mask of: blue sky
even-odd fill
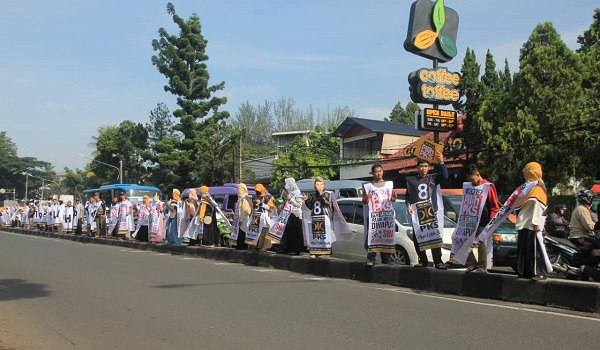
[[[174,96],[163,91],[166,80],[151,63],[152,39],[158,38],[158,28],[163,27],[171,34],[178,34],[178,29],[165,10],[168,1],[146,0],[1,0],[0,5],[0,110],[3,130],[16,143],[21,157],[30,156],[52,163],[57,171],[84,167],[88,160],[79,157],[78,153],[91,154],[88,144],[100,125],[118,125],[124,119],[145,123],[157,103],[164,102],[172,111],[176,108]],[[432,62],[403,50],[411,1],[393,0],[251,0],[173,0],[177,14],[186,19],[193,13],[199,14],[203,34],[208,41],[208,66],[212,85],[225,80],[225,89],[221,94],[229,99],[223,109],[234,115],[241,103],[248,101],[253,104],[293,97],[298,108],[305,109],[310,105],[322,111],[339,106],[349,106],[364,118],[383,120],[399,100],[404,107],[409,101],[407,77],[411,71],[430,66]],[[569,48],[577,48],[576,38],[591,26],[594,9],[600,7],[598,0],[519,0],[446,0],[445,5],[457,11],[460,19],[457,43],[459,54],[454,60],[441,65],[458,72],[467,47],[474,49],[481,64],[489,48],[500,70],[506,57],[513,72],[518,70],[519,50],[537,24],[551,21]]]

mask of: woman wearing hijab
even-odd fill
[[[178,234],[178,216],[181,216],[183,210],[179,210],[180,204],[182,209],[183,209],[180,196],[180,191],[177,189],[173,189],[172,195],[172,199],[167,202],[167,213],[168,217],[167,224],[167,244],[181,245],[182,241]]]
[[[200,186],[200,192],[201,196],[200,201],[200,207],[198,211],[198,220],[203,226],[203,230],[202,245],[211,247],[220,246],[221,239],[217,224],[217,211],[214,205],[216,202],[210,198],[209,190],[209,186]]]
[[[304,240],[302,224],[302,206],[304,203],[304,198],[293,178],[285,178],[284,197],[292,206],[292,211],[290,215],[283,234],[282,240],[284,242],[284,253],[287,253],[291,255],[298,255],[306,250]]]
[[[260,223],[259,225],[260,231],[256,248],[257,248],[259,252],[265,252],[271,248],[272,244],[270,240],[266,238],[270,226],[269,223],[269,213],[272,213],[275,209],[273,198],[262,184],[255,184],[255,190],[256,194],[253,200],[253,215],[260,214]],[[249,249],[253,248],[251,245]]]
[[[246,250],[248,248],[248,244],[245,243],[246,233],[248,223],[252,210],[252,197],[248,194],[248,190],[246,184],[240,183],[237,189],[238,201],[236,205],[236,208],[238,212],[238,235],[236,241],[236,249],[242,250]]]
[[[189,238],[188,246],[192,246],[199,245],[202,238],[201,234],[203,230],[199,230],[196,225],[194,225],[193,221],[197,213],[200,202],[195,189],[191,189],[189,192],[188,199],[185,200],[184,209],[184,214],[181,220],[180,225],[180,237],[185,237]]]
[[[547,205],[547,191],[542,179],[542,168],[540,164],[535,162],[529,162],[522,171],[527,183],[537,182],[529,192],[517,205],[518,214],[516,226],[518,233],[517,258],[517,273],[519,277],[528,278],[538,277],[543,279],[547,277],[548,270],[547,263],[547,256],[541,235],[541,219]]]

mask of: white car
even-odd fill
[[[352,231],[352,236],[348,239],[339,239],[332,244],[332,256],[334,257],[362,261],[366,261],[366,251],[364,247],[365,242],[363,226],[364,222],[363,213],[363,204],[361,198],[339,198],[337,202],[343,215]],[[413,265],[419,261],[412,242],[413,229],[410,217],[407,212],[406,204],[402,200],[398,200],[393,204],[395,209],[396,219],[396,251],[392,256],[392,261],[394,264]],[[457,224],[445,217],[443,236],[442,261],[447,262],[450,256],[451,236]],[[433,262],[431,255],[431,251],[427,250],[429,262]]]

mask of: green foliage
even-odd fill
[[[99,128],[99,134],[95,139],[94,162],[89,164],[89,170],[97,178],[92,181],[101,185],[120,182],[118,181],[120,162],[122,162],[123,176],[123,183],[137,183],[146,172],[143,163],[143,159],[147,159],[150,156],[148,150],[148,133],[143,124],[125,120],[118,126],[111,126]],[[85,175],[89,177],[93,176]]]
[[[388,118],[384,118],[384,121],[414,125],[414,116],[415,112],[421,110],[418,104],[411,101],[406,104],[406,109],[402,107],[401,103],[397,102],[390,114]]]
[[[18,157],[18,149],[16,145],[5,131],[0,131],[0,187],[11,191],[14,189],[16,194],[10,193],[0,194],[0,200],[23,199],[25,198],[25,188],[27,184],[27,197],[32,198],[39,198],[42,193],[40,189],[42,185],[48,185],[58,181],[50,163],[38,160],[32,157]],[[28,172],[31,175],[27,176]]]
[[[159,148],[167,148],[169,152],[168,160],[161,156],[157,158],[168,163],[159,164],[159,168],[171,170],[174,174],[171,178],[179,189],[199,184],[214,185],[231,178],[231,155],[226,153],[232,150],[231,145],[223,145],[233,137],[233,129],[224,123],[230,114],[225,111],[219,111],[219,107],[227,102],[227,98],[211,96],[218,91],[223,90],[225,82],[209,86],[209,75],[206,63],[208,57],[205,52],[208,42],[201,33],[200,18],[194,13],[187,21],[177,15],[173,4],[169,3],[166,10],[180,29],[179,35],[171,35],[163,28],[159,28],[159,38],[152,41],[153,50],[159,52],[152,57],[152,63],[169,81],[164,90],[178,96],[177,104],[180,108],[173,112],[177,122],[173,128],[182,134],[183,138],[180,142],[172,138],[164,145],[159,145]]]
[[[585,130],[582,131],[583,147],[589,155],[597,155],[600,151],[600,62],[600,9],[596,9],[593,16],[593,22],[583,35],[578,37],[578,42],[582,45],[577,51],[582,61],[583,71],[582,85],[585,91],[580,108],[583,119],[588,121]],[[585,162],[587,171],[584,174],[583,180],[600,179],[600,162],[592,161],[588,158]]]
[[[519,127],[518,133],[512,131],[505,134],[509,140],[517,143],[524,158],[517,157],[518,153],[514,153],[515,159],[526,161],[537,161],[545,167],[544,178],[549,187],[565,181],[583,171],[582,165],[583,155],[578,144],[582,128],[587,122],[578,109],[583,95],[582,84],[582,67],[580,58],[567,47],[551,23],[547,22],[537,26],[521,50],[519,72],[515,75],[512,97],[516,105],[516,123]],[[502,134],[507,129],[501,127],[498,131]]]
[[[174,123],[170,112],[167,106],[163,103],[158,103],[156,108],[150,112],[149,123],[146,123],[146,127],[148,134],[148,139],[151,147],[156,143],[161,140],[168,137],[175,137],[176,135],[173,129]]]
[[[288,177],[292,177],[296,179],[301,179],[318,176],[328,179],[336,178],[338,175],[338,168],[332,164],[332,160],[339,159],[339,138],[332,137],[318,128],[316,132],[310,132],[307,140],[299,136],[294,141],[287,152],[278,152],[278,158],[274,162],[276,169],[271,178],[271,187],[276,189],[277,185],[283,186],[284,179]]]
[[[467,48],[466,53],[461,70],[461,81],[458,88],[461,98],[453,104],[454,109],[460,114],[467,114],[467,119],[476,113],[480,105],[480,100],[481,90],[479,78],[480,72],[480,66],[477,62],[476,56],[474,51]]]

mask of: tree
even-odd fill
[[[243,137],[242,159],[252,159],[261,158],[269,155],[275,148],[271,141],[271,135],[274,129],[274,119],[272,113],[272,103],[266,100],[263,105],[259,103],[255,108],[247,101],[239,107],[237,112],[232,119],[233,128],[241,132]]]
[[[295,108],[296,101],[292,98],[284,99],[286,98],[281,98],[273,104],[273,113],[275,124],[274,130],[278,132],[289,131],[311,130],[314,128],[315,122],[311,113],[305,113],[301,110]]]
[[[467,48],[461,71],[461,80],[458,88],[460,96],[460,100],[452,104],[459,115],[465,114],[465,119],[463,120],[464,140],[464,144],[467,151],[467,161],[470,161],[471,154],[470,150],[474,149],[477,142],[477,131],[473,124],[473,118],[481,106],[481,96],[482,84],[479,79],[480,71],[480,66],[477,62],[476,56],[474,51]]]
[[[44,182],[44,185],[48,185],[51,180],[57,182],[56,176],[51,164],[32,157],[18,157],[18,149],[16,145],[5,131],[0,131],[0,187],[6,189],[15,190],[14,199],[25,199],[25,184],[27,181],[27,196],[30,198],[36,198],[36,191],[42,184],[42,179],[50,180]],[[13,194],[6,194],[0,194],[2,200],[6,199],[13,200]]]
[[[480,104],[479,98],[481,93],[480,80],[479,81],[480,70],[480,66],[477,62],[476,55],[474,51],[467,48],[466,53],[461,70],[461,80],[458,88],[461,99],[452,105],[459,114],[467,114],[467,118],[475,114]]]
[[[416,111],[420,111],[421,109],[418,104],[411,101],[406,104],[406,109],[403,108],[399,100],[391,112],[388,118],[384,118],[385,121],[390,122],[401,123],[405,124],[414,125],[414,115]]]
[[[356,111],[347,106],[339,107],[339,106],[332,109],[328,107],[326,111],[317,110],[316,117],[316,125],[322,129],[328,131],[332,131],[336,129],[346,118],[351,118],[358,117]]]
[[[219,111],[219,107],[227,102],[227,98],[211,96],[224,88],[225,82],[209,86],[209,75],[206,62],[209,58],[205,52],[208,42],[201,33],[200,18],[194,13],[187,21],[177,15],[173,3],[167,3],[167,11],[180,29],[178,36],[171,35],[163,28],[159,28],[159,38],[152,41],[153,50],[159,54],[152,56],[152,64],[168,79],[168,84],[164,87],[165,91],[177,96],[177,104],[180,108],[173,113],[178,121],[173,128],[184,136],[181,141],[171,140],[173,147],[170,151],[168,163],[172,165],[172,170],[175,175],[173,179],[179,188],[184,188],[190,184],[197,187],[202,184],[214,185],[213,181],[218,177],[219,182],[232,177],[232,157],[221,152],[232,151],[231,144],[226,144],[234,136],[232,127],[226,125],[225,121],[230,115],[225,111]]]
[[[153,145],[159,141],[165,138],[170,137],[175,137],[175,133],[173,129],[174,123],[172,119],[171,114],[167,106],[163,103],[158,103],[156,108],[150,112],[149,121],[146,125],[146,128],[148,132],[148,139],[151,145]]]
[[[492,54],[488,48],[486,55],[484,73],[481,79],[481,94],[484,99],[486,95],[500,90],[502,87],[500,79],[499,74],[496,69],[496,64]]]
[[[339,159],[339,138],[332,137],[320,128],[317,128],[315,132],[310,132],[308,136],[308,144],[302,137],[298,136],[291,145],[287,152],[279,152],[277,159],[272,163],[277,167],[271,178],[271,188],[278,188],[274,186],[283,186],[284,179],[288,177],[292,177],[296,179],[302,179],[311,177],[320,176],[326,179],[332,179],[339,176],[337,167],[334,160]]]
[[[521,49],[519,72],[515,75],[511,97],[515,104],[515,110],[511,120],[497,130],[499,136],[512,142],[506,147],[505,159],[519,160],[523,165],[529,161],[537,161],[544,166],[544,179],[549,188],[561,182],[566,182],[572,177],[577,177],[578,173],[587,165],[583,161],[580,146],[581,135],[586,123],[586,117],[581,114],[579,108],[583,94],[582,87],[582,67],[580,59],[566,46],[550,21],[537,26]],[[514,184],[522,181],[521,166],[513,166],[508,170],[504,164],[498,164],[507,173]]]
[[[596,9],[593,16],[593,22],[588,29],[582,35],[578,37],[578,42],[582,46],[576,50],[582,61],[583,71],[582,69],[583,79],[582,86],[585,90],[581,107],[583,118],[589,122],[582,134],[584,140],[583,147],[587,150],[587,154],[597,155],[600,151],[600,47],[600,9]],[[600,179],[600,163],[588,161],[586,169],[589,171],[580,173],[580,178]]]
[[[148,133],[143,124],[125,120],[118,126],[108,126],[99,128],[100,133],[95,139],[96,150],[93,152],[95,162],[89,163],[89,171],[99,178],[94,180],[103,184],[118,182],[119,170],[122,161],[123,175],[123,182],[138,182],[140,178],[145,172],[143,161],[149,157],[148,146]]]

